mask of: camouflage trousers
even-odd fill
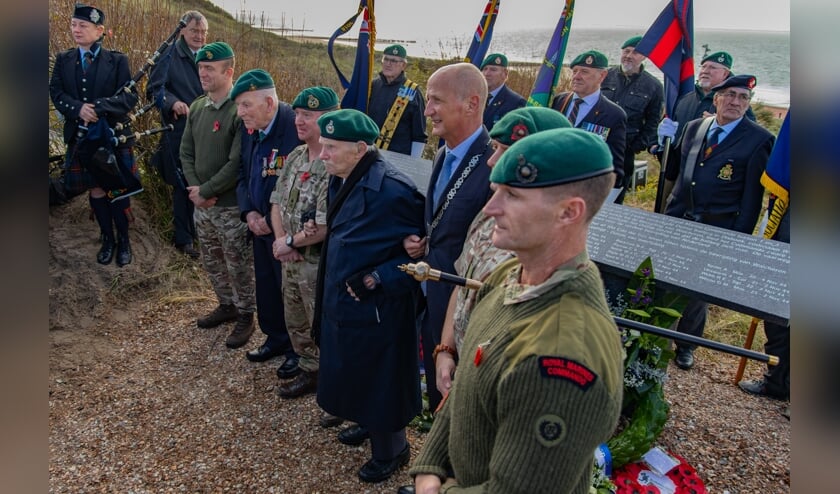
[[[234,304],[240,312],[254,313],[256,309],[252,248],[248,245],[247,224],[241,221],[238,207],[226,207],[195,208],[194,219],[203,265],[211,280],[212,285],[220,304]]]
[[[308,255],[306,260],[299,262],[289,262],[283,263],[283,298],[287,330],[295,351],[300,356],[299,365],[302,370],[309,372],[319,369],[319,349],[312,339],[310,333],[314,314],[315,294],[318,266],[318,257],[314,257],[314,263]]]

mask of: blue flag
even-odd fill
[[[327,47],[329,57],[339,77],[342,86],[346,91],[341,101],[341,108],[352,108],[366,113],[370,94],[370,90],[373,73],[373,66],[375,34],[374,0],[361,0],[357,13],[340,26],[329,39]],[[336,64],[333,54],[333,46],[336,38],[348,32],[352,27],[360,14],[364,14],[360,28],[354,66],[350,81],[345,77]]]
[[[479,67],[486,55],[492,38],[493,29],[499,10],[499,0],[490,0],[487,4],[475,32],[466,56],[464,62],[471,63]]]
[[[575,0],[565,0],[565,5],[548,46],[544,59],[538,73],[532,90],[527,102],[527,106],[549,107],[554,96],[554,91],[557,85],[562,69],[562,65],[570,32]]]
[[[692,0],[671,0],[666,6],[636,46],[635,51],[643,54],[664,73],[665,114],[672,116],[679,96],[690,93],[694,90],[693,33],[693,11]]]

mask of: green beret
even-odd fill
[[[481,64],[480,69],[483,69],[485,66],[492,65],[503,67],[508,67],[508,60],[505,55],[496,53],[497,54],[492,54],[486,57]]]
[[[263,89],[274,88],[275,86],[273,79],[267,72],[261,69],[252,69],[241,74],[232,87],[230,94],[230,99],[235,100],[241,94],[247,91],[253,91]]]
[[[322,137],[335,140],[352,142],[363,141],[368,144],[373,144],[376,139],[380,134],[380,130],[376,123],[366,114],[354,109],[341,109],[325,113],[319,117],[317,122],[319,126]]]
[[[79,4],[75,4],[74,11],[72,17],[78,19],[90,22],[96,25],[102,25],[104,22],[104,12],[96,7]]]
[[[526,137],[513,144],[502,156],[491,172],[490,181],[518,188],[535,188],[559,185],[578,181],[602,175],[613,171],[612,157],[608,146],[600,137],[584,130],[575,128],[560,128],[543,131]]]
[[[494,124],[489,134],[491,138],[503,144],[508,146],[525,137],[534,133],[557,128],[566,128],[571,127],[569,120],[560,112],[551,108],[541,107],[524,107],[510,111]]]
[[[407,56],[405,48],[400,45],[397,44],[386,47],[383,52],[384,54],[405,59]]]
[[[707,61],[712,61],[725,66],[728,70],[732,68],[733,61],[732,56],[728,53],[724,51],[720,51],[711,54],[707,56],[702,59],[701,64]]]
[[[222,60],[229,59],[234,57],[234,53],[230,45],[224,42],[213,42],[206,45],[199,49],[195,57],[195,62],[208,61],[212,62]]]
[[[608,61],[606,56],[602,53],[595,50],[590,50],[580,54],[574,59],[570,65],[570,68],[580,65],[581,66],[604,69],[608,67]]]
[[[622,44],[621,48],[623,49],[629,47],[636,47],[641,40],[642,38],[641,34],[636,36],[632,37],[627,40]]]
[[[323,111],[337,109],[339,105],[338,97],[334,90],[328,87],[317,86],[307,88],[300,92],[294,100],[292,104],[292,108],[303,108],[315,111]]]
[[[728,78],[721,83],[711,88],[711,91],[716,92],[726,88],[733,87],[747,89],[751,91],[756,87],[756,77],[752,75],[735,75]]]

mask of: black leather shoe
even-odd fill
[[[249,361],[254,362],[264,362],[268,360],[277,356],[281,355],[283,352],[274,349],[264,344],[259,347],[251,350],[246,353],[246,357]]]
[[[335,416],[328,413],[324,412],[319,419],[319,425],[323,428],[330,428],[335,427],[342,424],[345,421],[340,417]]]
[[[296,378],[289,382],[282,385],[278,388],[278,395],[283,398],[289,399],[298,397],[313,393],[317,390],[318,376],[318,372],[317,370],[313,372],[301,372]]]
[[[750,394],[761,396],[783,401],[788,399],[788,396],[782,393],[778,393],[771,389],[764,380],[754,380],[750,381],[743,381],[739,382],[739,387],[746,392]]]
[[[413,484],[409,485],[406,485],[400,486],[397,492],[397,494],[415,494],[415,488]]]
[[[198,259],[200,256],[199,252],[194,248],[192,244],[183,244],[181,245],[176,245],[175,248],[180,252],[189,257],[193,259]]]
[[[676,352],[676,356],[674,360],[676,366],[684,370],[689,370],[693,367],[694,363],[693,350],[687,349],[678,348]]]
[[[369,438],[369,433],[367,429],[359,425],[351,425],[338,433],[337,437],[340,442],[347,445],[354,446],[362,444],[365,440]]]
[[[114,238],[109,236],[101,235],[101,239],[102,245],[100,249],[97,254],[97,262],[101,264],[106,265],[111,263],[114,257],[115,251],[115,245]]]
[[[287,357],[283,364],[276,370],[278,378],[283,379],[289,379],[294,377],[298,375],[301,371],[298,364],[299,360],[297,356],[292,357]]]
[[[130,264],[132,261],[132,253],[130,244],[129,240],[126,236],[125,238],[119,238],[117,242],[116,253],[116,264],[120,267]]]
[[[365,463],[358,472],[359,477],[362,481],[371,483],[384,481],[392,476],[398,469],[407,464],[410,458],[410,449],[407,444],[403,451],[398,454],[395,458],[387,461],[372,459]]]

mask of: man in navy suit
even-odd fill
[[[506,86],[508,75],[508,58],[502,54],[491,54],[485,58],[481,65],[480,69],[487,82],[488,90],[488,97],[483,116],[483,124],[489,132],[497,121],[510,111],[526,106],[526,99]]]
[[[258,348],[247,352],[246,357],[251,361],[261,362],[278,355],[285,355],[285,360],[278,370],[278,376],[284,379],[294,377],[300,372],[298,355],[294,351],[286,328],[282,292],[282,264],[273,256],[273,243],[275,238],[270,221],[270,196],[275,187],[277,176],[284,165],[286,156],[300,144],[294,122],[294,112],[288,104],[279,101],[273,80],[269,74],[261,69],[253,69],[244,73],[238,78],[231,91],[230,98],[237,104],[237,113],[248,132],[242,132],[241,164],[238,177],[236,194],[241,220],[247,223],[249,231],[252,236],[257,313],[260,328],[266,336],[265,342]]]
[[[482,117],[488,92],[486,80],[477,67],[468,63],[457,63],[442,67],[433,73],[428,82],[425,114],[432,121],[432,133],[444,140],[445,145],[438,150],[431,175],[425,203],[426,238],[413,235],[406,238],[404,244],[407,252],[414,258],[424,257],[433,268],[453,273],[455,261],[460,254],[472,221],[490,197],[488,160],[493,153],[488,132],[482,124]],[[448,284],[432,282],[425,285],[427,307],[422,319],[421,330],[425,373],[430,410],[435,410],[442,399],[435,382],[434,350],[441,342],[441,335],[446,310],[453,286]]]
[[[753,233],[761,208],[764,190],[760,180],[773,146],[774,136],[764,128],[744,117],[750,103],[756,80],[752,75],[737,75],[712,88],[717,114],[689,122],[669,159],[665,174],[667,191],[672,184],[672,192],[666,201],[665,214],[749,234]],[[708,304],[700,300],[691,300],[685,309],[676,329],[680,332],[697,336],[703,336]],[[674,364],[688,371],[693,365],[693,345],[678,345]]]
[[[626,145],[626,114],[622,108],[601,94],[601,85],[608,73],[608,61],[606,55],[594,50],[590,50],[582,53],[574,59],[570,65],[572,71],[571,92],[560,93],[552,102],[552,107],[567,116],[573,126],[595,133],[604,139],[610,150],[617,179],[615,186],[607,200],[611,202],[617,198],[622,189],[624,172],[624,161]]]

